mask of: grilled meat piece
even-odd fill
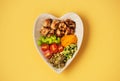
[[[52,35],[48,33],[47,36],[48,37],[50,37]]]
[[[46,36],[50,30],[49,28],[42,27],[40,31],[41,35]]]
[[[47,37],[49,37],[53,35],[54,35],[55,31],[54,30],[50,30],[47,35]]]
[[[76,30],[71,28],[70,30],[70,34],[74,34],[75,31]]]
[[[56,33],[55,32],[55,31],[51,29],[49,33],[52,34]]]
[[[76,27],[76,25],[74,21],[70,19],[67,19],[65,22],[68,27],[73,28],[75,29]]]
[[[67,27],[65,23],[63,22],[59,23],[59,24],[58,28],[63,31],[66,30]]]
[[[65,32],[65,35],[69,35],[71,32],[71,30],[68,26]]]
[[[52,22],[52,19],[46,19],[43,24],[44,27],[50,27]]]
[[[61,37],[61,32],[58,28],[56,31],[56,36]]]
[[[56,30],[58,26],[60,21],[58,20],[53,20],[51,25],[51,29]]]
[[[59,31],[61,32],[61,36],[64,36],[65,35],[65,31]]]

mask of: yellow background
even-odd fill
[[[0,81],[120,81],[120,0],[0,0]],[[59,17],[71,11],[74,12],[80,15],[83,21],[84,26],[85,30],[84,39],[79,53],[75,59],[70,65],[64,72],[60,74],[56,74],[54,71],[49,68],[41,58],[36,50],[35,46],[34,45],[32,33],[33,33],[33,27],[35,19],[41,14],[44,13],[50,13],[58,17]]]

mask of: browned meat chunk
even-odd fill
[[[70,19],[67,19],[65,22],[67,26],[71,27],[69,28],[74,28],[75,30],[76,26],[75,22]]]
[[[65,33],[65,31],[61,31],[61,35],[62,37]]]
[[[54,30],[50,30],[47,36],[47,37],[51,37],[50,36],[54,35],[55,31]]]
[[[63,22],[59,23],[59,24],[58,28],[63,31],[66,30],[67,27],[65,23]]]
[[[40,31],[41,35],[46,36],[50,30],[49,28],[42,27]]]
[[[65,35],[69,35],[71,32],[70,28],[67,27],[66,32],[65,30]]]
[[[50,37],[52,35],[48,33],[47,36],[48,37]]]
[[[70,34],[74,34],[75,31],[76,30],[71,28],[70,30]]]
[[[59,38],[61,36],[61,32],[58,28],[56,31],[56,34]]]
[[[51,31],[48,33],[53,34],[56,32],[54,30],[49,30]]]
[[[52,24],[51,25],[51,29],[56,30],[60,21],[58,20],[53,20]]]
[[[52,19],[46,19],[43,24],[44,27],[50,27],[52,22]]]

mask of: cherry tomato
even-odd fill
[[[47,58],[51,58],[52,54],[51,54],[50,50],[48,50],[44,52],[44,56]]]
[[[41,50],[44,51],[49,50],[49,45],[47,44],[42,44],[41,46]]]
[[[62,45],[58,45],[58,51],[61,52],[63,51],[64,47]]]
[[[57,53],[58,51],[58,47],[56,43],[54,43],[50,45],[50,49],[51,53]]]

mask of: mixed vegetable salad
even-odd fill
[[[76,23],[73,20],[69,19],[64,20],[50,19],[46,19],[43,24],[43,25],[40,30],[40,36],[37,42],[38,46],[40,46],[41,51],[42,49],[43,54],[50,64],[52,64],[53,67],[58,68],[63,68],[67,62],[68,60],[72,58],[74,54],[77,49],[77,38],[75,34]]]

